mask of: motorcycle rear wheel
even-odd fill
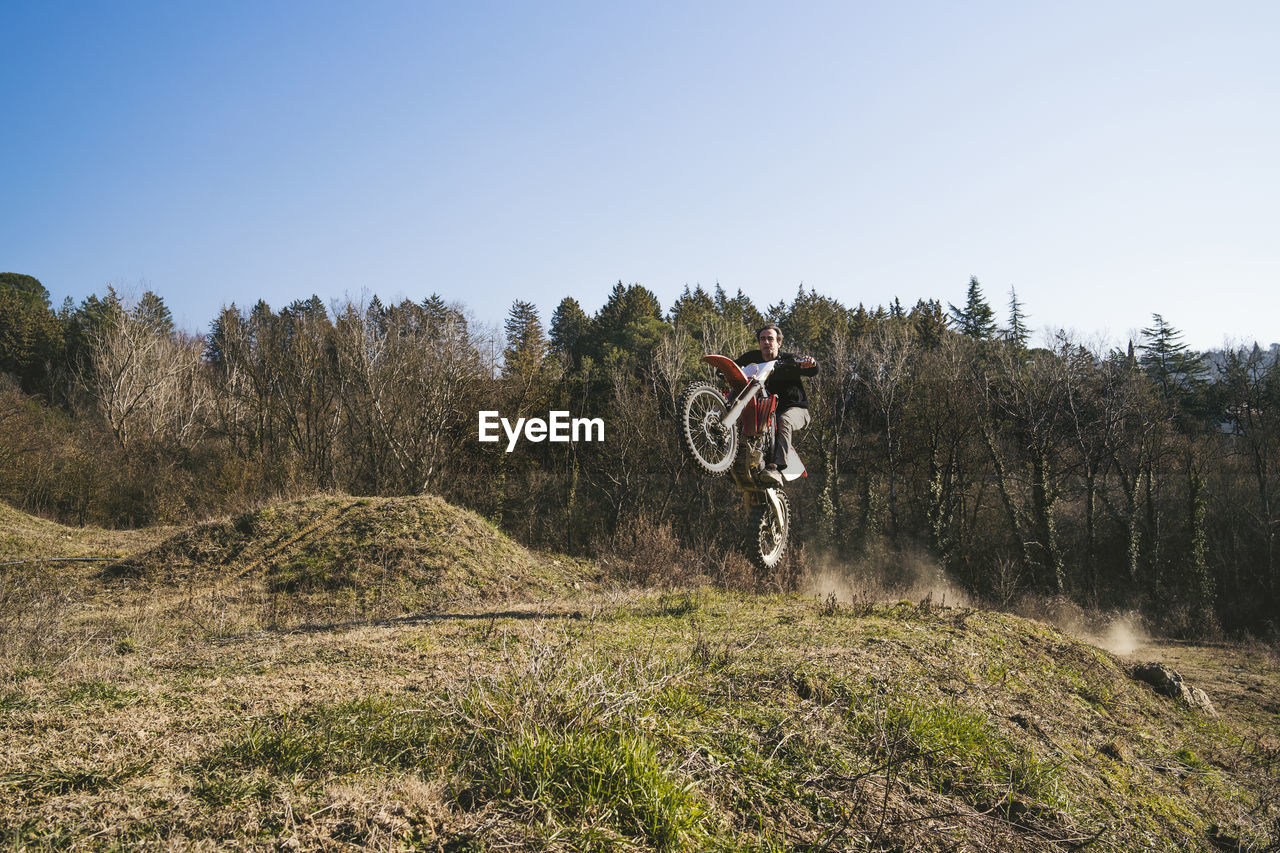
[[[713,475],[722,475],[732,466],[737,450],[737,433],[734,429],[725,430],[720,427],[720,422],[728,409],[723,393],[711,382],[697,382],[690,385],[683,394],[680,404],[681,433],[685,444],[697,464],[707,473]]]
[[[752,509],[747,546],[748,555],[752,562],[761,570],[772,570],[780,564],[786,551],[788,543],[790,515],[789,504],[785,492],[777,488],[776,494],[782,510],[780,523],[767,499]]]

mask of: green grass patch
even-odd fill
[[[0,826],[0,846],[7,850],[19,851],[32,850],[73,850],[79,838],[76,833],[62,826],[51,826],[46,818],[36,818],[13,823],[7,826]]]
[[[0,694],[0,713],[6,713],[14,711],[23,710],[32,707],[37,703],[33,700],[18,691],[7,691]]]
[[[150,760],[136,763],[120,763],[101,768],[66,766],[53,766],[30,772],[22,772],[0,775],[0,784],[18,786],[30,793],[37,793],[47,796],[67,794],[73,792],[85,792],[94,793],[123,786],[130,779],[145,771],[151,764]]]
[[[646,842],[659,850],[686,849],[696,838],[705,811],[694,795],[691,783],[677,781],[661,765],[655,746],[642,735],[621,731],[572,731],[561,729],[532,728],[518,732],[514,737],[499,740],[488,759],[479,764],[477,782],[489,797],[505,801],[522,803],[544,823],[560,822],[566,826],[594,825]]]
[[[582,680],[569,693],[539,693],[545,682],[521,680],[485,685],[415,704],[399,697],[376,697],[319,706],[258,720],[191,769],[193,794],[211,806],[270,799],[277,788],[310,784],[344,776],[409,772],[427,779],[448,777],[460,809],[469,810],[487,804],[540,830],[548,840],[570,830],[595,837],[601,850],[627,838],[661,850],[687,849],[700,835],[705,812],[689,780],[681,780],[664,766],[658,745],[618,716],[601,716],[614,692],[585,692]]]
[[[212,806],[230,806],[246,801],[270,802],[278,785],[269,777],[259,772],[255,773],[243,774],[228,769],[213,769],[198,774],[191,786],[192,793],[199,799]]]
[[[705,609],[708,603],[709,595],[705,590],[696,590],[665,594],[658,599],[656,610],[658,615],[676,618],[680,618],[701,612]]]
[[[272,592],[281,593],[333,591],[353,586],[355,581],[348,572],[342,571],[342,565],[336,561],[334,553],[323,551],[299,554],[277,565],[270,566],[266,574],[267,587]]]
[[[1179,763],[1187,769],[1199,772],[1207,771],[1209,768],[1208,764],[1192,750],[1187,748],[1180,748],[1174,754]]]
[[[64,697],[67,702],[75,704],[98,704],[117,709],[137,704],[140,700],[139,694],[135,691],[122,688],[105,681],[95,679],[78,682],[65,691]]]
[[[875,694],[855,700],[848,711],[850,725],[859,737],[867,738],[879,760],[900,763],[903,774],[915,777],[937,791],[957,795],[976,806],[985,807],[1008,801],[1011,797],[1035,799],[1045,811],[1060,807],[1057,772],[1027,749],[1016,745],[996,728],[987,716],[952,700],[937,701],[908,696],[900,700],[891,695]]]
[[[433,748],[438,741],[440,726],[432,714],[397,699],[366,698],[355,701],[315,706],[294,714],[285,714],[258,721],[225,745],[220,752],[203,763],[203,771],[214,773],[230,768],[263,770],[276,777],[314,777],[324,774],[347,774],[386,768],[413,769],[429,764]]]

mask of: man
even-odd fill
[[[779,471],[779,465],[784,465],[792,447],[793,432],[808,426],[810,422],[807,397],[800,377],[817,375],[818,363],[811,357],[797,357],[790,353],[781,353],[782,332],[776,324],[768,323],[757,332],[758,350],[748,352],[736,358],[736,363],[742,366],[770,361],[786,356],[794,360],[777,366],[766,381],[766,391],[778,396],[777,423],[772,458],[767,460],[767,466],[760,478],[773,485],[781,485],[783,481]]]

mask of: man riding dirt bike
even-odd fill
[[[808,425],[807,400],[800,377],[817,374],[816,360],[778,352],[782,333],[771,323],[760,330],[757,337],[762,349],[744,354],[736,360],[712,353],[702,359],[717,370],[729,389],[707,381],[695,382],[686,389],[680,405],[681,430],[686,448],[705,473],[715,476],[728,472],[741,491],[750,517],[747,553],[760,569],[772,569],[780,563],[788,542],[790,511],[782,483],[807,475],[791,443],[793,431]]]
[[[810,420],[807,396],[800,377],[817,375],[818,367],[816,359],[780,352],[782,333],[777,325],[769,323],[756,332],[759,349],[745,353],[734,360],[738,365],[743,366],[780,360],[780,364],[767,379],[764,390],[778,397],[776,414],[777,422],[773,451],[760,478],[765,483],[781,487],[784,481],[778,470],[784,468],[792,450],[794,431],[808,427]]]

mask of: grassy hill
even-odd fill
[[[1210,690],[1222,717],[1189,710],[1128,677],[1128,662],[1036,622],[998,613],[907,602],[872,604],[723,592],[610,589],[587,563],[524,551],[478,518],[432,498],[373,500],[319,497],[185,530],[106,572],[84,568],[62,578],[74,590],[38,647],[10,645],[0,661],[0,831],[7,847],[328,849],[1157,850],[1265,849],[1280,842],[1280,667],[1268,649],[1178,646],[1138,653],[1172,656],[1191,682]]]
[[[274,606],[273,620],[284,610],[300,614],[386,616],[467,603],[560,597],[585,583],[590,584],[598,570],[594,565],[564,557],[534,555],[474,514],[429,495],[397,498],[318,497],[268,506],[239,516],[200,524],[115,564],[106,574],[131,586],[235,589],[240,603],[263,597]]]
[[[145,530],[111,530],[69,527],[24,513],[0,501],[0,563],[12,561],[66,557],[81,558],[118,557],[133,553],[157,542],[173,530],[166,528],[156,528]]]

